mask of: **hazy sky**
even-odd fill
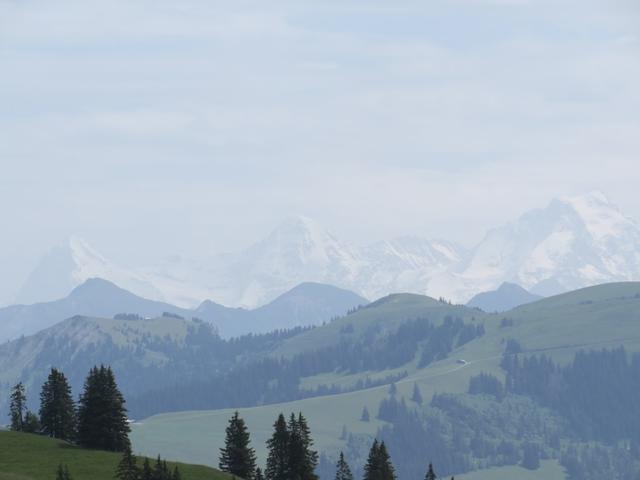
[[[600,188],[628,213],[640,219],[640,6],[636,1],[596,0],[294,1],[238,1],[88,0],[68,1],[0,0],[0,217],[5,226],[0,241],[0,303],[46,249],[76,232],[112,259],[135,264],[176,252],[195,256],[248,245],[290,214],[302,213],[320,221],[343,238],[359,242],[405,234],[450,238],[472,246],[487,229],[558,196]]]

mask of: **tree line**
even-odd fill
[[[40,407],[38,413],[28,410],[24,384],[18,383],[12,390],[10,405],[11,430],[21,432],[42,434],[50,437],[75,443],[80,446],[118,452],[123,450],[130,444],[128,435],[130,431],[124,399],[116,383],[112,368],[103,366],[91,368],[86,378],[83,391],[76,404],[73,397],[71,388],[64,373],[53,367],[41,388],[40,397]]]
[[[77,403],[73,400],[72,390],[65,374],[56,368],[52,368],[40,391],[40,406],[38,414],[27,409],[27,399],[24,384],[18,383],[12,390],[10,404],[10,428],[14,431],[27,433],[40,434],[72,443],[84,448],[123,452],[123,456],[115,471],[115,478],[122,480],[182,480],[177,466],[171,472],[166,463],[159,456],[154,466],[146,458],[141,468],[136,467],[136,457],[132,454],[129,436],[130,430],[124,398],[116,382],[114,373],[109,366],[93,367],[89,372],[84,383],[84,387]],[[56,480],[73,480],[67,465],[59,465],[56,474]]]
[[[248,480],[318,480],[316,469],[318,465],[318,452],[313,449],[313,441],[307,421],[301,412],[297,416],[291,412],[288,421],[282,412],[273,425],[273,432],[267,443],[268,454],[264,472],[257,464],[255,451],[251,446],[250,433],[244,421],[236,411],[229,421],[226,430],[224,447],[220,449],[219,468],[230,475]],[[374,439],[364,466],[363,480],[396,480],[396,472],[384,441]],[[340,452],[335,468],[335,480],[354,480],[354,476],[343,452]],[[429,464],[424,479],[433,480],[437,478],[432,464]]]
[[[354,330],[347,325],[342,328],[340,341],[334,345],[296,354],[290,358],[265,358],[248,362],[206,378],[193,379],[154,389],[131,398],[129,404],[134,414],[144,417],[163,412],[241,407],[280,403],[316,396],[348,391],[334,385],[323,385],[313,390],[307,390],[300,387],[301,379],[323,373],[339,371],[349,374],[398,368],[418,358],[420,368],[445,358],[455,349],[484,334],[484,325],[472,323],[466,324],[461,318],[446,316],[441,324],[436,324],[429,319],[422,317],[406,321],[391,333],[382,332],[382,325],[373,326],[360,335],[354,335]],[[353,386],[353,390],[367,388],[366,380]]]

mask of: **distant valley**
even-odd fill
[[[78,392],[88,367],[104,362],[113,366],[133,417],[137,421],[132,436],[136,451],[188,462],[212,465],[231,409],[240,408],[259,444],[263,446],[274,418],[281,411],[305,411],[321,452],[320,473],[329,476],[339,449],[348,452],[350,463],[360,465],[373,436],[387,439],[403,479],[413,476],[423,467],[422,447],[437,456],[441,471],[453,474],[475,471],[473,478],[488,479],[501,468],[514,468],[512,475],[527,471],[526,454],[542,462],[555,479],[566,479],[560,466],[591,465],[591,455],[623,459],[629,467],[638,466],[632,455],[615,451],[610,441],[637,441],[625,426],[636,407],[624,401],[606,423],[596,414],[584,430],[567,414],[564,391],[537,382],[550,371],[563,372],[573,389],[596,387],[600,364],[620,373],[607,379],[608,388],[633,388],[640,361],[640,283],[627,282],[601,285],[535,301],[497,314],[414,294],[394,294],[356,308],[321,325],[226,340],[219,337],[209,320],[182,316],[180,309],[152,315],[134,308],[167,308],[166,304],[127,303],[128,314],[109,319],[77,315],[40,332],[0,345],[1,399],[18,379],[26,383],[28,397],[36,401],[39,384],[52,364],[66,371],[74,390]],[[123,292],[101,280],[84,286],[99,292]],[[407,435],[421,440],[414,445],[402,444]],[[581,369],[592,363],[593,379]],[[617,465],[608,470],[612,475],[626,467]],[[519,428],[526,428],[527,438],[520,437]],[[259,446],[258,454],[264,461],[264,450]]]

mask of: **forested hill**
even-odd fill
[[[211,323],[224,339],[251,333],[265,333],[278,329],[292,328],[302,325],[319,325],[337,316],[344,315],[349,309],[369,303],[366,299],[352,292],[329,285],[314,283],[303,283],[283,294],[271,302],[252,310],[227,307],[208,300],[195,309],[185,309],[166,303],[143,298],[100,278],[92,278],[76,288],[66,297],[58,300],[30,305],[16,305],[0,308],[0,342],[34,334],[75,315],[104,318],[110,318],[119,313],[131,313],[143,317],[155,318],[166,312],[186,318],[196,317]]]
[[[640,283],[621,283],[590,288],[542,300],[498,315],[415,295],[392,295],[321,327],[281,340],[267,356],[246,369],[239,369],[222,376],[214,376],[207,382],[187,383],[130,400],[132,408],[149,408],[156,411],[196,409],[200,410],[239,406],[257,432],[266,431],[280,410],[303,411],[311,419],[319,419],[313,428],[320,432],[319,447],[328,460],[321,465],[331,465],[340,449],[345,449],[356,465],[365,453],[362,449],[376,434],[386,438],[392,455],[397,459],[404,479],[423,473],[411,459],[438,458],[441,474],[458,474],[479,468],[522,465],[533,469],[539,460],[554,473],[553,480],[566,478],[558,462],[571,466],[574,480],[596,477],[579,477],[582,468],[600,455],[609,460],[614,454],[607,442],[626,433],[620,426],[607,430],[602,427],[605,416],[587,428],[598,435],[583,440],[572,419],[566,417],[566,392],[554,390],[536,377],[549,378],[554,386],[560,369],[575,364],[575,369],[567,371],[567,381],[584,371],[581,353],[625,347],[626,364],[616,355],[619,374],[613,380],[628,383],[637,363],[632,356],[640,350]],[[175,440],[186,460],[208,461],[199,453],[200,433],[222,428],[217,423],[221,415],[215,412],[165,414],[145,420],[134,432],[134,439],[151,450],[163,447],[152,439],[167,432],[178,432]],[[519,357],[527,382],[514,389],[507,379],[505,358]],[[524,368],[524,359],[543,356],[555,365],[552,370]],[[598,388],[598,369],[593,377],[587,376],[579,387],[581,394]],[[634,424],[627,418],[633,411],[616,408],[616,425]],[[622,466],[611,465],[608,471],[593,470],[610,475],[623,474]],[[622,393],[619,382],[605,387]],[[556,398],[543,397],[541,391],[555,392]],[[587,448],[588,439],[604,444]]]

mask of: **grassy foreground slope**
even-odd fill
[[[588,288],[546,299],[497,315],[491,315],[461,306],[450,306],[432,299],[415,295],[395,295],[352,314],[286,341],[275,354],[285,356],[339,342],[343,331],[353,331],[352,335],[365,335],[371,328],[392,330],[404,321],[418,317],[426,317],[436,322],[446,314],[485,324],[486,334],[455,350],[445,359],[418,369],[416,360],[395,370],[407,371],[408,376],[397,383],[398,395],[410,399],[414,383],[418,384],[426,401],[421,407],[408,400],[409,407],[426,408],[434,393],[462,393],[467,390],[469,378],[481,372],[490,372],[500,377],[504,375],[499,365],[507,339],[516,339],[527,353],[544,353],[559,361],[571,359],[577,350],[611,348],[622,345],[630,352],[640,351],[640,283],[620,283]],[[271,432],[274,421],[279,412],[302,411],[309,420],[318,449],[333,455],[345,446],[345,441],[339,439],[344,425],[350,433],[375,434],[382,422],[375,419],[380,401],[388,395],[386,386],[280,404],[241,409],[241,414],[247,421],[261,464],[265,459],[264,444]],[[170,413],[152,417],[135,426],[132,437],[137,450],[150,454],[158,452],[169,457],[191,462],[216,465],[218,448],[222,445],[225,425],[233,410]],[[313,386],[323,383],[351,384],[367,375],[384,376],[395,371],[352,374],[338,372],[305,379],[303,385]],[[493,474],[517,475],[517,471],[489,469],[463,477],[478,480],[499,478]],[[565,478],[561,469],[545,464],[550,479]],[[365,405],[371,413],[371,422],[360,422],[360,414]],[[462,358],[466,363],[457,363]]]
[[[72,477],[76,479],[107,480],[113,480],[116,467],[121,458],[120,454],[102,451],[82,449],[57,440],[42,436],[4,431],[0,431],[0,480],[50,480],[55,478],[56,469],[60,463],[68,465]],[[224,480],[229,478],[227,475],[208,467],[196,465],[177,464],[184,480]],[[176,464],[171,463],[171,469]],[[139,459],[140,464],[143,459]]]

